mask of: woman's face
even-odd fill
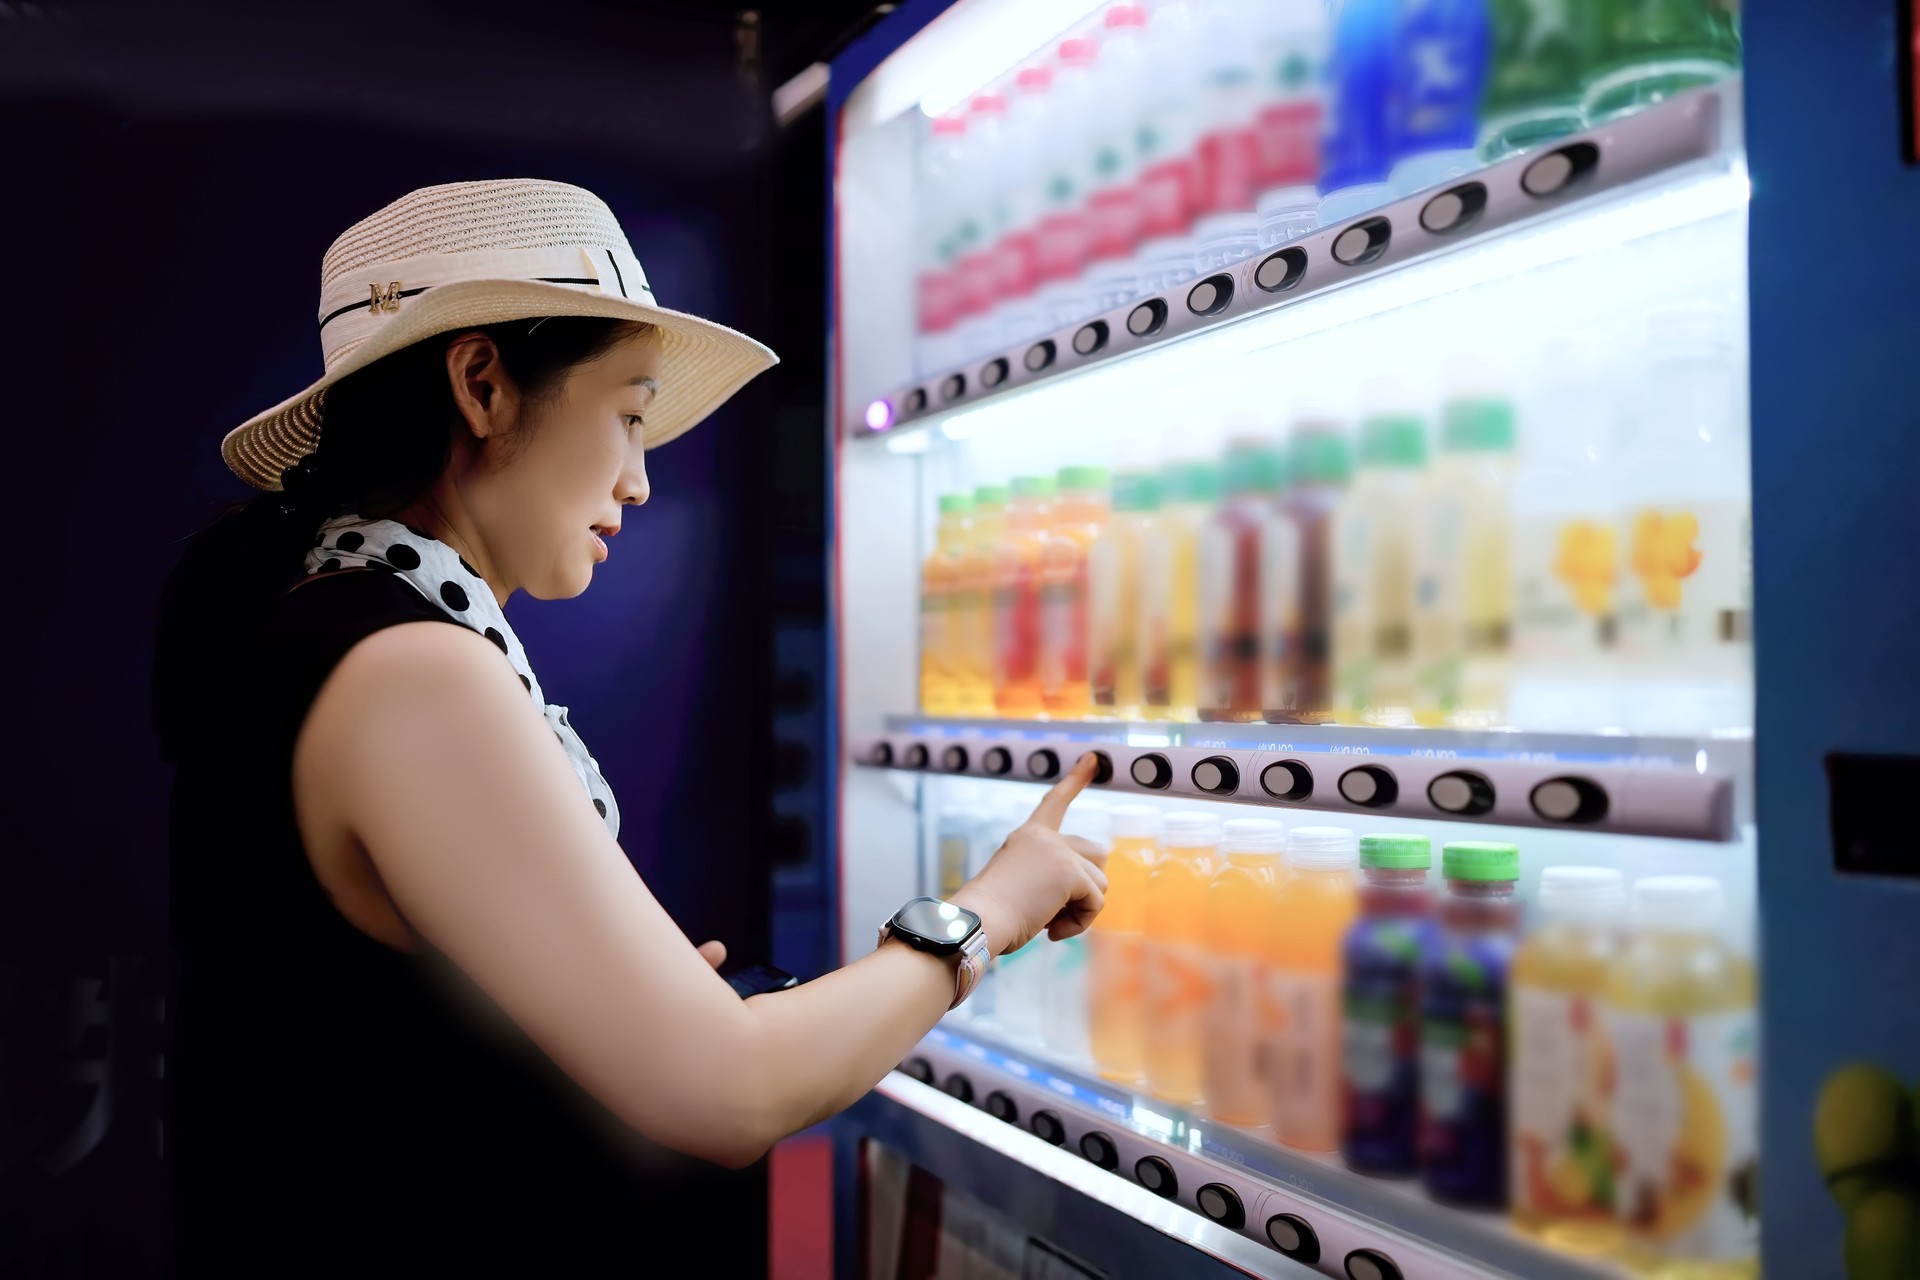
[[[572,369],[552,395],[536,403],[519,402],[512,423],[485,444],[481,464],[468,471],[460,481],[462,504],[484,546],[489,578],[542,599],[568,598],[584,592],[622,522],[624,507],[644,503],[650,495],[643,450],[643,423],[657,392],[662,353],[658,331],[648,330],[624,339],[603,356]]]

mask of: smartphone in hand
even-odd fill
[[[755,964],[726,976],[726,980],[742,999],[767,992],[790,989],[800,984],[796,976],[769,964]]]

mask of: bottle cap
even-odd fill
[[[1443,846],[1442,869],[1444,878],[1478,881],[1513,881],[1519,878],[1518,847],[1510,843],[1468,841],[1447,843]]]
[[[941,495],[939,499],[939,510],[941,515],[967,514],[972,508],[972,497],[964,493],[950,493]]]
[[[1624,879],[1621,872],[1612,868],[1585,866],[1552,866],[1542,870],[1539,888],[1539,899],[1543,914],[1554,919],[1599,923],[1615,919],[1622,913],[1626,900]]]
[[[1005,97],[999,93],[988,91],[977,95],[971,100],[970,111],[977,113],[986,113],[1003,112],[1007,105]]]
[[[941,136],[955,136],[964,135],[967,129],[966,118],[956,115],[944,115],[934,118],[931,124],[931,133]]]
[[[1211,505],[1219,500],[1221,489],[1220,468],[1209,462],[1182,461],[1169,464],[1164,470],[1163,496],[1165,501],[1205,505]]]
[[[1063,65],[1089,66],[1097,59],[1099,45],[1096,40],[1086,37],[1075,37],[1063,41],[1058,49],[1059,58]]]
[[[1505,399],[1493,396],[1474,396],[1450,400],[1443,409],[1442,447],[1450,452],[1489,451],[1510,452],[1514,450],[1516,439],[1514,406]]]
[[[1358,842],[1352,829],[1330,826],[1295,827],[1288,836],[1286,858],[1289,866],[1309,870],[1336,870],[1354,867],[1357,863]]]
[[[1286,831],[1282,822],[1270,819],[1243,818],[1228,820],[1222,824],[1221,849],[1222,854],[1245,853],[1279,855],[1286,848]]]
[[[1141,805],[1121,805],[1112,810],[1111,832],[1115,838],[1156,839],[1160,837],[1162,829],[1162,812],[1153,806]]]
[[[1284,459],[1280,449],[1264,441],[1237,441],[1229,446],[1224,462],[1224,486],[1227,494],[1270,493],[1280,490],[1284,482]]]
[[[1417,468],[1427,464],[1425,432],[1420,421],[1416,416],[1395,414],[1368,418],[1361,426],[1360,461],[1363,466],[1391,468]]]
[[[1017,476],[1011,480],[1011,496],[1016,499],[1025,498],[1040,498],[1051,497],[1055,492],[1055,482],[1052,477],[1042,476]]]
[[[1109,28],[1124,27],[1143,27],[1147,25],[1148,15],[1144,6],[1133,4],[1118,4],[1107,10],[1104,19],[1104,25]]]
[[[1059,490],[1096,491],[1106,492],[1111,484],[1110,475],[1106,468],[1086,466],[1069,466],[1061,469],[1058,475],[1058,486]]]
[[[1161,487],[1159,477],[1151,474],[1139,474],[1123,472],[1115,475],[1113,483],[1113,508],[1119,512],[1130,512],[1152,511],[1159,508],[1161,500]]]
[[[1033,93],[1042,92],[1050,86],[1052,75],[1051,69],[1044,66],[1022,68],[1016,76],[1016,84],[1022,90]]]
[[[1351,452],[1345,435],[1335,425],[1314,422],[1296,424],[1291,442],[1291,479],[1294,484],[1346,484],[1351,473]]]
[[[982,485],[975,489],[973,496],[975,509],[992,509],[1004,507],[1008,496],[1007,487],[998,485]]]
[[[1708,876],[1674,875],[1648,877],[1636,881],[1633,886],[1633,921],[1636,926],[1644,928],[1680,930],[1706,930],[1716,925],[1724,909],[1724,892],[1719,880]]]
[[[1429,869],[1432,863],[1431,842],[1427,836],[1407,834],[1367,834],[1359,837],[1359,863],[1362,867],[1378,869]]]
[[[1212,814],[1195,811],[1179,811],[1164,815],[1163,823],[1163,844],[1167,847],[1211,847],[1217,845],[1219,837],[1219,822]]]

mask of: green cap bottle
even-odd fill
[[[1336,430],[1316,426],[1306,430],[1296,430],[1291,443],[1291,480],[1296,485],[1343,485],[1349,481],[1351,474],[1351,451],[1346,436]]]
[[[1506,400],[1489,396],[1474,396],[1450,400],[1442,410],[1441,448],[1450,452],[1512,452],[1517,444],[1514,406]]]
[[[1419,419],[1410,415],[1383,415],[1365,420],[1361,429],[1360,460],[1362,466],[1377,468],[1420,468],[1427,464],[1426,434]]]
[[[1444,878],[1476,881],[1516,881],[1519,875],[1518,848],[1511,843],[1466,841],[1448,843],[1443,846],[1442,869]]]
[[[1210,506],[1219,500],[1221,489],[1220,470],[1215,464],[1204,462],[1177,462],[1168,465],[1164,470],[1163,501]]]
[[[1403,870],[1408,869],[1427,870],[1432,862],[1430,838],[1422,835],[1400,834],[1363,834],[1359,843],[1359,860],[1362,868]]]
[[[1069,466],[1061,469],[1058,474],[1058,488],[1063,491],[1107,491],[1110,485],[1110,474],[1106,468],[1087,466]]]
[[[1157,510],[1161,502],[1161,483],[1159,477],[1149,474],[1122,472],[1113,477],[1113,507],[1116,512],[1145,512]]]
[[[942,494],[939,499],[939,512],[943,516],[968,514],[972,508],[972,499],[969,494],[959,493]]]
[[[1278,492],[1283,486],[1285,479],[1284,455],[1277,446],[1261,442],[1241,442],[1229,446],[1223,465],[1225,491],[1230,496]]]
[[[973,497],[975,508],[981,510],[990,510],[1004,508],[1009,493],[1005,485],[982,485],[975,489]]]
[[[1011,496],[1015,499],[1036,499],[1054,496],[1056,488],[1054,479],[1049,476],[1015,476],[1011,482]]]

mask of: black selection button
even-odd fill
[[[1334,240],[1331,251],[1333,257],[1343,265],[1352,266],[1364,265],[1376,260],[1384,254],[1390,242],[1391,226],[1385,217],[1372,217],[1347,227]]]
[[[1533,161],[1521,175],[1520,186],[1528,194],[1541,199],[1560,194],[1589,177],[1598,166],[1599,149],[1590,142],[1579,142],[1552,151]]]
[[[929,753],[927,747],[920,743],[913,743],[908,746],[904,754],[903,763],[908,769],[925,769],[929,762]]]
[[[1029,1122],[1029,1127],[1033,1133],[1052,1145],[1059,1146],[1064,1143],[1065,1135],[1064,1124],[1056,1114],[1050,1111],[1042,1110],[1034,1113]]]
[[[1345,1259],[1345,1271],[1350,1280],[1402,1280],[1402,1273],[1396,1264],[1382,1252],[1370,1249],[1360,1249],[1349,1253]]]
[[[957,744],[946,747],[942,754],[941,760],[942,768],[950,772],[963,772],[968,768],[969,756],[967,749],[963,746]]]
[[[1214,794],[1225,795],[1231,794],[1239,788],[1240,777],[1237,764],[1231,759],[1224,756],[1206,757],[1196,764],[1191,773],[1192,784],[1200,790]]]
[[[1421,226],[1431,234],[1444,235],[1463,231],[1477,221],[1487,202],[1487,192],[1483,183],[1469,182],[1442,192],[1430,199],[1422,209],[1419,218]]]
[[[1111,758],[1104,750],[1091,752],[1095,758],[1095,772],[1092,780],[1094,785],[1105,785],[1111,782],[1114,775],[1114,766]]]
[[[1072,337],[1072,347],[1078,355],[1087,356],[1095,353],[1106,347],[1110,333],[1105,322],[1096,320],[1080,328]]]
[[[1398,786],[1393,774],[1383,766],[1364,765],[1349,770],[1339,778],[1338,787],[1341,796],[1350,803],[1370,808],[1384,808],[1394,804],[1398,797]]]
[[[1029,372],[1039,372],[1050,366],[1056,358],[1056,346],[1051,340],[1044,340],[1029,347],[1022,361]]]
[[[1168,1162],[1160,1157],[1148,1156],[1136,1162],[1135,1175],[1140,1184],[1149,1190],[1165,1198],[1172,1199],[1177,1195],[1177,1181],[1174,1171]]]
[[[998,386],[1005,381],[1010,371],[1007,360],[1003,357],[989,362],[981,370],[980,379],[983,386],[990,389]]]
[[[934,1079],[934,1072],[931,1063],[923,1057],[915,1057],[906,1061],[901,1068],[906,1074],[924,1084],[932,1085]]]
[[[1098,1132],[1088,1132],[1081,1137],[1078,1145],[1082,1156],[1102,1169],[1110,1171],[1117,1169],[1118,1163],[1118,1152],[1113,1140],[1106,1134]]]
[[[873,745],[869,754],[869,764],[880,767],[889,767],[893,762],[893,748],[888,742],[878,742]]]
[[[1303,1218],[1292,1214],[1280,1214],[1269,1218],[1265,1228],[1269,1242],[1283,1254],[1298,1261],[1310,1264],[1319,1261],[1320,1247],[1316,1232]]]
[[[1536,785],[1530,794],[1530,803],[1536,814],[1547,821],[1582,825],[1600,822],[1607,816],[1609,804],[1606,792],[1590,779],[1574,776],[1565,776],[1546,780]]]
[[[1447,813],[1460,816],[1478,816],[1489,812],[1495,804],[1495,792],[1490,782],[1480,773],[1464,770],[1442,774],[1431,781],[1427,789],[1428,798],[1435,807]]]
[[[1283,292],[1297,285],[1306,272],[1307,256],[1303,249],[1295,247],[1280,250],[1266,257],[1255,270],[1254,281],[1256,286],[1263,291],[1271,293]]]
[[[1207,1218],[1236,1231],[1245,1225],[1244,1207],[1240,1196],[1232,1187],[1222,1183],[1208,1183],[1200,1187],[1196,1193],[1196,1203]]]
[[[1018,1115],[1018,1107],[1012,1096],[1003,1091],[995,1090],[988,1094],[984,1103],[984,1109],[995,1118],[1005,1123],[1017,1123]]]
[[[1311,770],[1303,761],[1287,760],[1267,765],[1260,773],[1260,785],[1267,794],[1275,799],[1297,802],[1309,799],[1313,793],[1313,778]]]
[[[1130,313],[1126,322],[1129,333],[1136,337],[1152,336],[1164,328],[1167,316],[1167,307],[1164,300],[1157,298],[1138,304]]]
[[[996,746],[986,750],[982,757],[982,768],[986,773],[996,776],[1005,776],[1012,771],[1012,754],[1005,748]]]
[[[1130,776],[1137,785],[1154,790],[1166,789],[1171,783],[1172,769],[1168,758],[1158,753],[1148,753],[1138,757],[1131,763]]]
[[[1052,749],[1042,748],[1031,753],[1027,760],[1027,770],[1030,776],[1037,780],[1050,780],[1058,776],[1060,769],[1059,757]]]
[[[1231,274],[1221,273],[1202,279],[1191,288],[1187,297],[1187,308],[1196,315],[1210,316],[1219,314],[1231,304],[1234,293],[1234,282]]]
[[[958,1073],[953,1073],[946,1078],[942,1085],[943,1091],[961,1102],[971,1104],[974,1096],[973,1086],[968,1078]]]
[[[928,399],[926,390],[922,388],[914,388],[905,398],[903,403],[904,411],[910,414],[922,412],[926,407]]]
[[[964,374],[956,373],[946,378],[940,385],[940,393],[943,400],[949,402],[958,399],[966,393],[966,380]]]

